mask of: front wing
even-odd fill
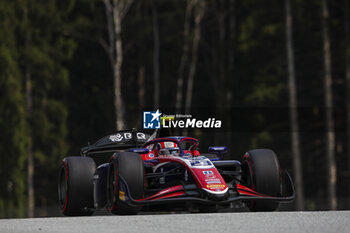
[[[208,205],[227,205],[233,202],[239,201],[262,200],[266,200],[280,202],[292,202],[295,198],[295,190],[293,182],[291,177],[289,173],[285,171],[286,177],[286,181],[285,185],[287,194],[284,196],[270,196],[259,193],[246,187],[242,185],[237,184],[238,195],[230,197],[223,199],[214,199],[195,197],[199,194],[197,186],[195,184],[187,185],[179,185],[168,188],[161,191],[153,195],[146,198],[140,199],[133,199],[130,194],[128,187],[123,177],[119,177],[123,182],[124,186],[125,196],[123,194],[123,198],[126,203],[133,206],[142,206],[162,204],[179,203],[187,202],[198,203]]]

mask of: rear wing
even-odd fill
[[[144,143],[157,137],[157,130],[152,134],[147,133],[139,131],[134,129],[130,130],[126,130],[118,131],[116,133],[103,137],[93,144],[82,148],[81,153],[82,156],[86,156],[92,154],[111,152],[113,152],[124,149],[134,148],[141,147]]]

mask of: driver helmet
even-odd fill
[[[180,150],[176,143],[172,142],[161,142],[157,144],[157,149],[158,155],[167,155],[167,156],[171,155],[175,156],[179,155],[180,151]]]

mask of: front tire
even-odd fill
[[[133,215],[138,213],[141,209],[141,207],[128,205],[125,201],[127,193],[125,192],[125,188],[122,188],[123,182],[121,179],[124,179],[128,187],[129,193],[133,199],[139,199],[143,198],[144,188],[144,168],[143,161],[140,155],[136,153],[128,152],[119,152],[112,156],[109,167],[108,175],[107,188],[107,197],[108,207],[111,213],[121,215]]]
[[[242,178],[244,185],[259,193],[272,196],[281,196],[282,191],[281,172],[279,163],[278,159],[276,155],[272,150],[266,149],[257,149],[255,150],[251,150],[246,153],[243,158],[242,165]],[[274,211],[278,209],[279,203],[274,201],[257,200],[247,202],[248,208],[252,211]]]
[[[93,214],[94,201],[93,200],[93,179],[96,166],[93,159],[86,157],[80,157],[67,157],[63,159],[59,174],[58,187],[59,207],[63,215],[68,216],[88,216]]]

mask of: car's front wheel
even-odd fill
[[[276,155],[272,150],[268,149],[257,149],[248,151],[244,156],[242,160],[242,184],[246,186],[259,193],[271,196],[281,196],[282,191],[282,187],[281,172],[279,163],[278,159]],[[279,204],[278,202],[265,200],[255,200],[247,202],[248,208],[252,211],[274,211],[278,208]]]
[[[133,206],[126,203],[127,194],[126,185],[130,195],[133,199],[139,199],[143,198],[144,188],[144,168],[143,161],[140,155],[136,153],[128,152],[119,152],[112,156],[109,166],[108,174],[107,187],[107,197],[108,207],[111,213],[116,214],[124,215],[128,215],[137,214],[141,209],[141,207]]]

